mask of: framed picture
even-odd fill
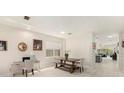
[[[33,50],[42,50],[42,40],[40,40],[34,39],[33,42]]]
[[[122,41],[122,46],[124,49],[124,41]]]
[[[7,41],[1,41],[0,39],[0,51],[7,51]]]

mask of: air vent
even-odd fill
[[[68,33],[68,35],[72,35],[72,33]]]
[[[24,16],[24,18],[25,20],[29,20],[31,18],[28,16]]]

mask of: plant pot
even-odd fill
[[[69,54],[65,54],[65,59],[68,60],[68,58]]]

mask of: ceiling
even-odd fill
[[[95,35],[96,39],[95,37],[97,43],[101,43],[103,45],[113,45],[118,43],[119,41],[119,35],[115,33],[116,34],[97,34]]]
[[[32,18],[28,21],[23,19],[23,16],[1,16],[0,19],[0,24],[2,24],[19,28],[31,31],[33,31],[48,34],[54,36],[66,38],[64,37],[68,37],[68,33],[76,34],[77,33],[81,33],[85,31],[90,31],[96,33],[116,33],[124,30],[124,25],[123,27],[124,21],[124,17],[108,16],[110,17],[104,16],[105,17],[95,16],[29,16]],[[61,32],[65,32],[66,33],[61,33]]]

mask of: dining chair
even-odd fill
[[[29,60],[27,60],[24,62],[23,73],[24,75],[25,73],[27,78],[28,76],[28,72],[32,72],[32,75],[34,75],[34,62]]]
[[[84,59],[82,59],[84,58],[80,59],[79,64],[78,62],[77,67],[79,67],[80,71],[81,72],[79,73],[84,72],[84,68],[83,64],[84,66],[83,62],[84,64]]]
[[[10,70],[14,77],[16,74],[21,74],[22,72],[23,64],[22,63],[24,62],[13,62],[11,65]]]
[[[37,59],[35,55],[31,55],[30,57],[30,61],[34,62],[35,64],[35,69],[39,71],[40,71],[41,67],[40,66],[40,61],[38,60]]]

